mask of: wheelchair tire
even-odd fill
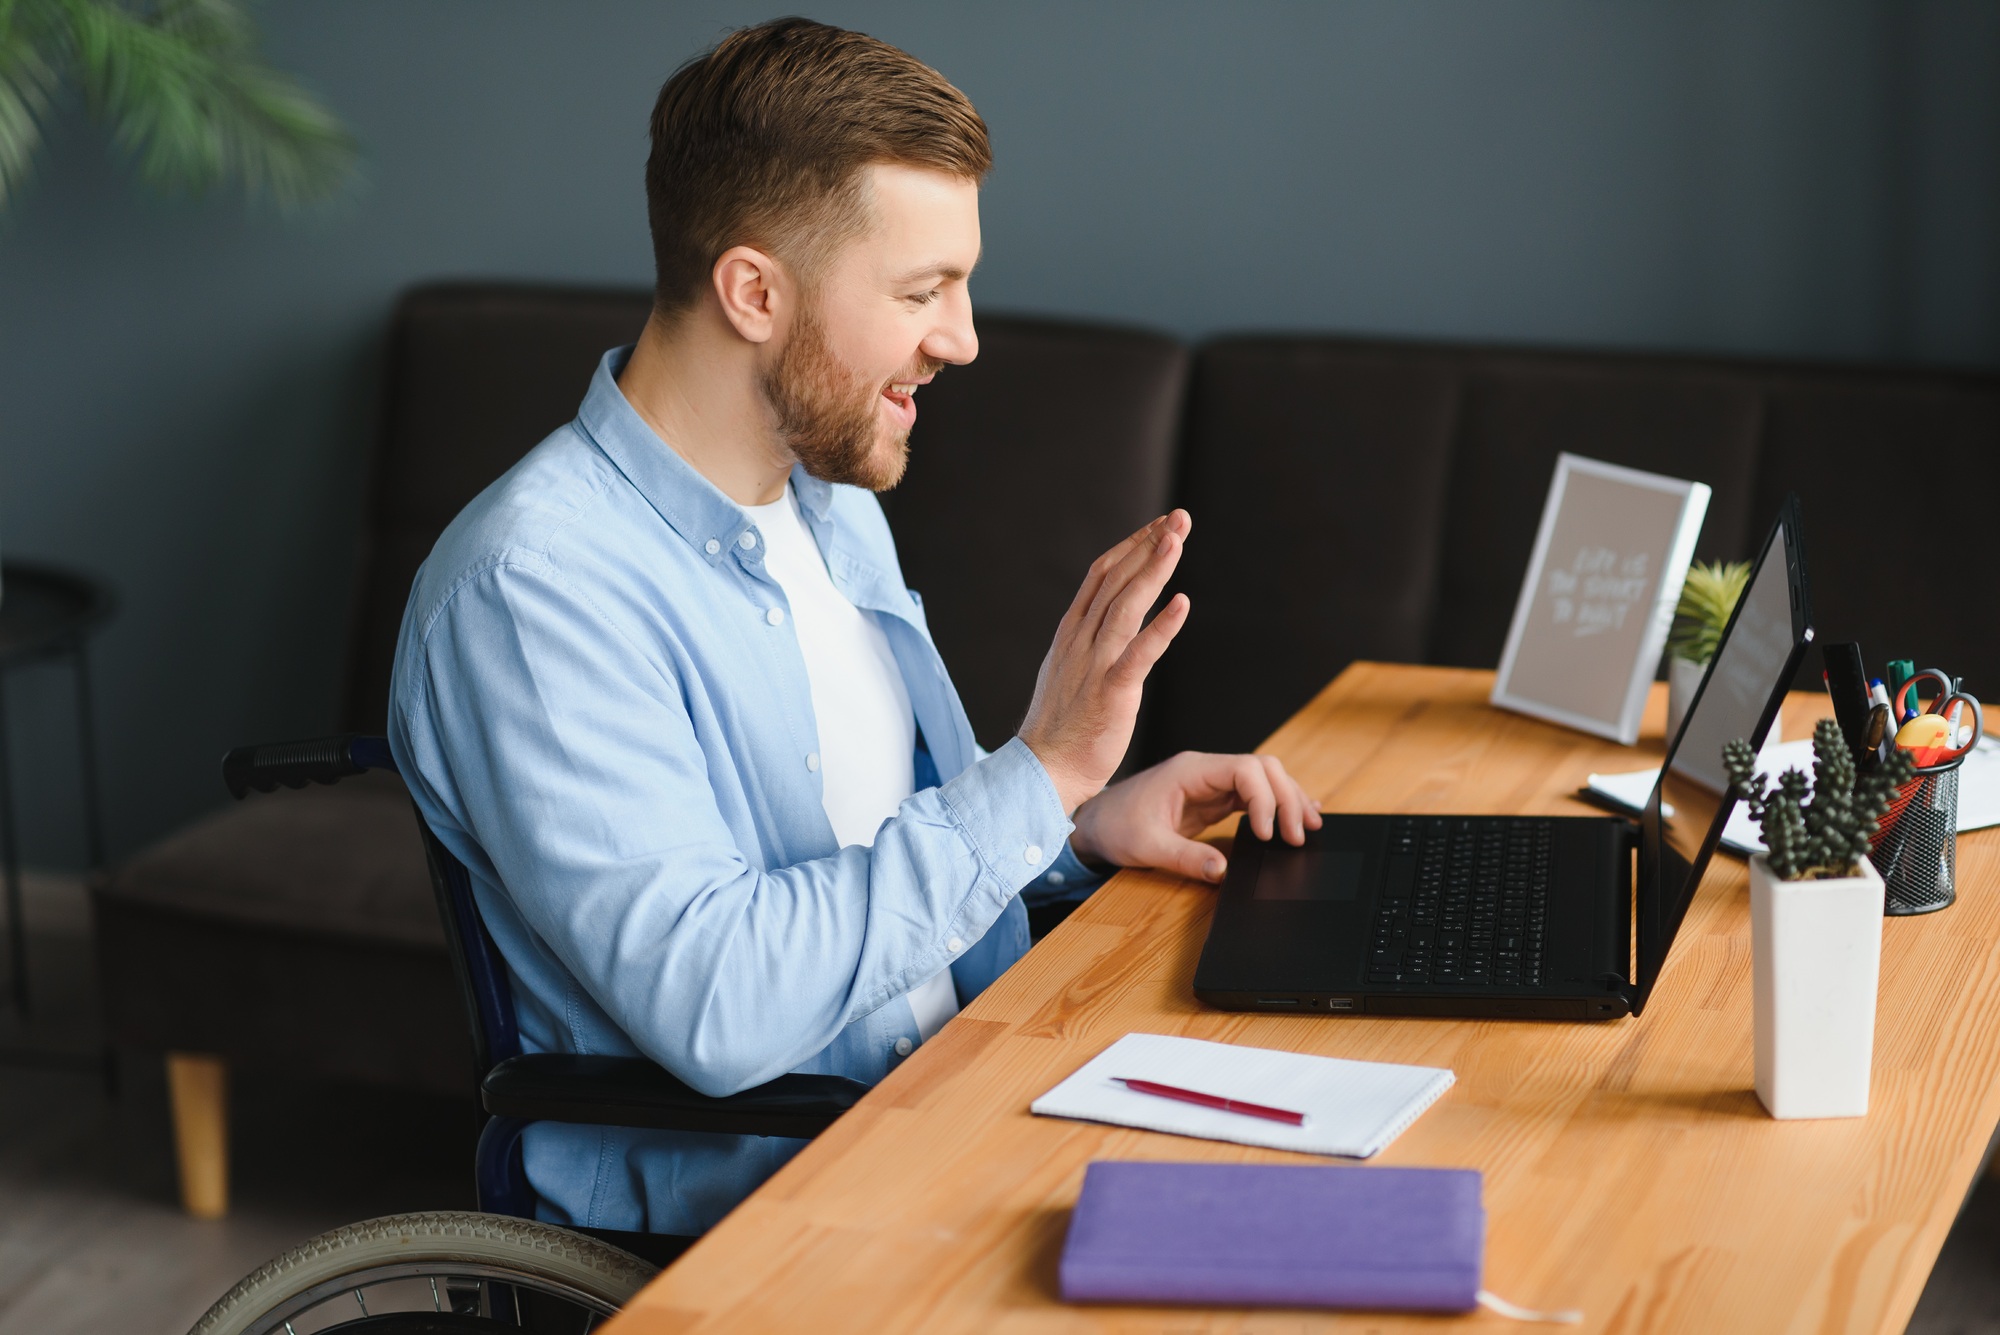
[[[655,1267],[611,1245],[559,1227],[502,1215],[461,1212],[438,1212],[389,1216],[345,1226],[314,1238],[273,1259],[238,1283],[195,1324],[189,1335],[284,1335],[289,1320],[323,1331],[386,1332],[471,1331],[534,1328],[517,1312],[497,1313],[488,1308],[498,1293],[512,1306],[520,1294],[600,1319],[619,1310],[657,1272]],[[371,1312],[365,1297],[371,1289],[427,1280],[436,1311]],[[338,1302],[335,1325],[305,1314]],[[468,1293],[477,1298],[478,1310],[459,1310]],[[444,1306],[455,1284],[459,1298]]]

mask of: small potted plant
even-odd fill
[[[1667,645],[1669,691],[1666,737],[1670,745],[1677,735],[1688,708],[1715,653],[1733,610],[1747,583],[1751,568],[1748,562],[1694,564],[1687,573],[1670,628]]]
[[[1858,1117],[1867,1111],[1884,902],[1884,883],[1869,859],[1872,841],[1896,791],[1914,775],[1909,756],[1898,750],[1882,768],[1858,775],[1852,754],[1833,720],[1822,720],[1814,730],[1814,775],[1788,769],[1770,789],[1757,768],[1757,755],[1742,738],[1725,744],[1722,753],[1732,795],[1741,799],[1762,830],[1767,851],[1750,859],[1756,1094],[1776,1118]]]

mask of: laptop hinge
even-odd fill
[[[1609,972],[1599,977],[1605,990],[1619,999],[1629,1014],[1637,1015],[1644,1002],[1640,992],[1623,973]],[[1620,830],[1619,856],[1622,868],[1630,868],[1632,857],[1644,857],[1643,826],[1637,818],[1622,823]],[[1637,961],[1631,959],[1630,921],[1627,917],[1627,938],[1620,953],[1635,966]],[[1628,887],[1626,902],[1634,912],[1637,908],[1633,889]]]

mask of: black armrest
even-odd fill
[[[386,739],[350,733],[311,739],[237,747],[228,752],[223,761],[223,778],[232,796],[240,800],[251,789],[270,793],[280,786],[297,789],[310,784],[332,784],[371,769],[396,769]]]
[[[490,1114],[528,1120],[768,1136],[811,1138],[827,1128],[868,1091],[866,1084],[838,1076],[789,1074],[735,1095],[714,1098],[700,1093],[646,1059],[572,1054],[527,1054],[505,1060],[489,1071],[481,1085],[482,1104]]]

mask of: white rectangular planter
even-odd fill
[[[1837,880],[1784,881],[1773,878],[1761,853],[1750,862],[1753,963],[1756,1093],[1773,1117],[1782,1119],[1862,1116],[1868,1107],[1884,904],[1882,878],[1864,858],[1859,876]]]

